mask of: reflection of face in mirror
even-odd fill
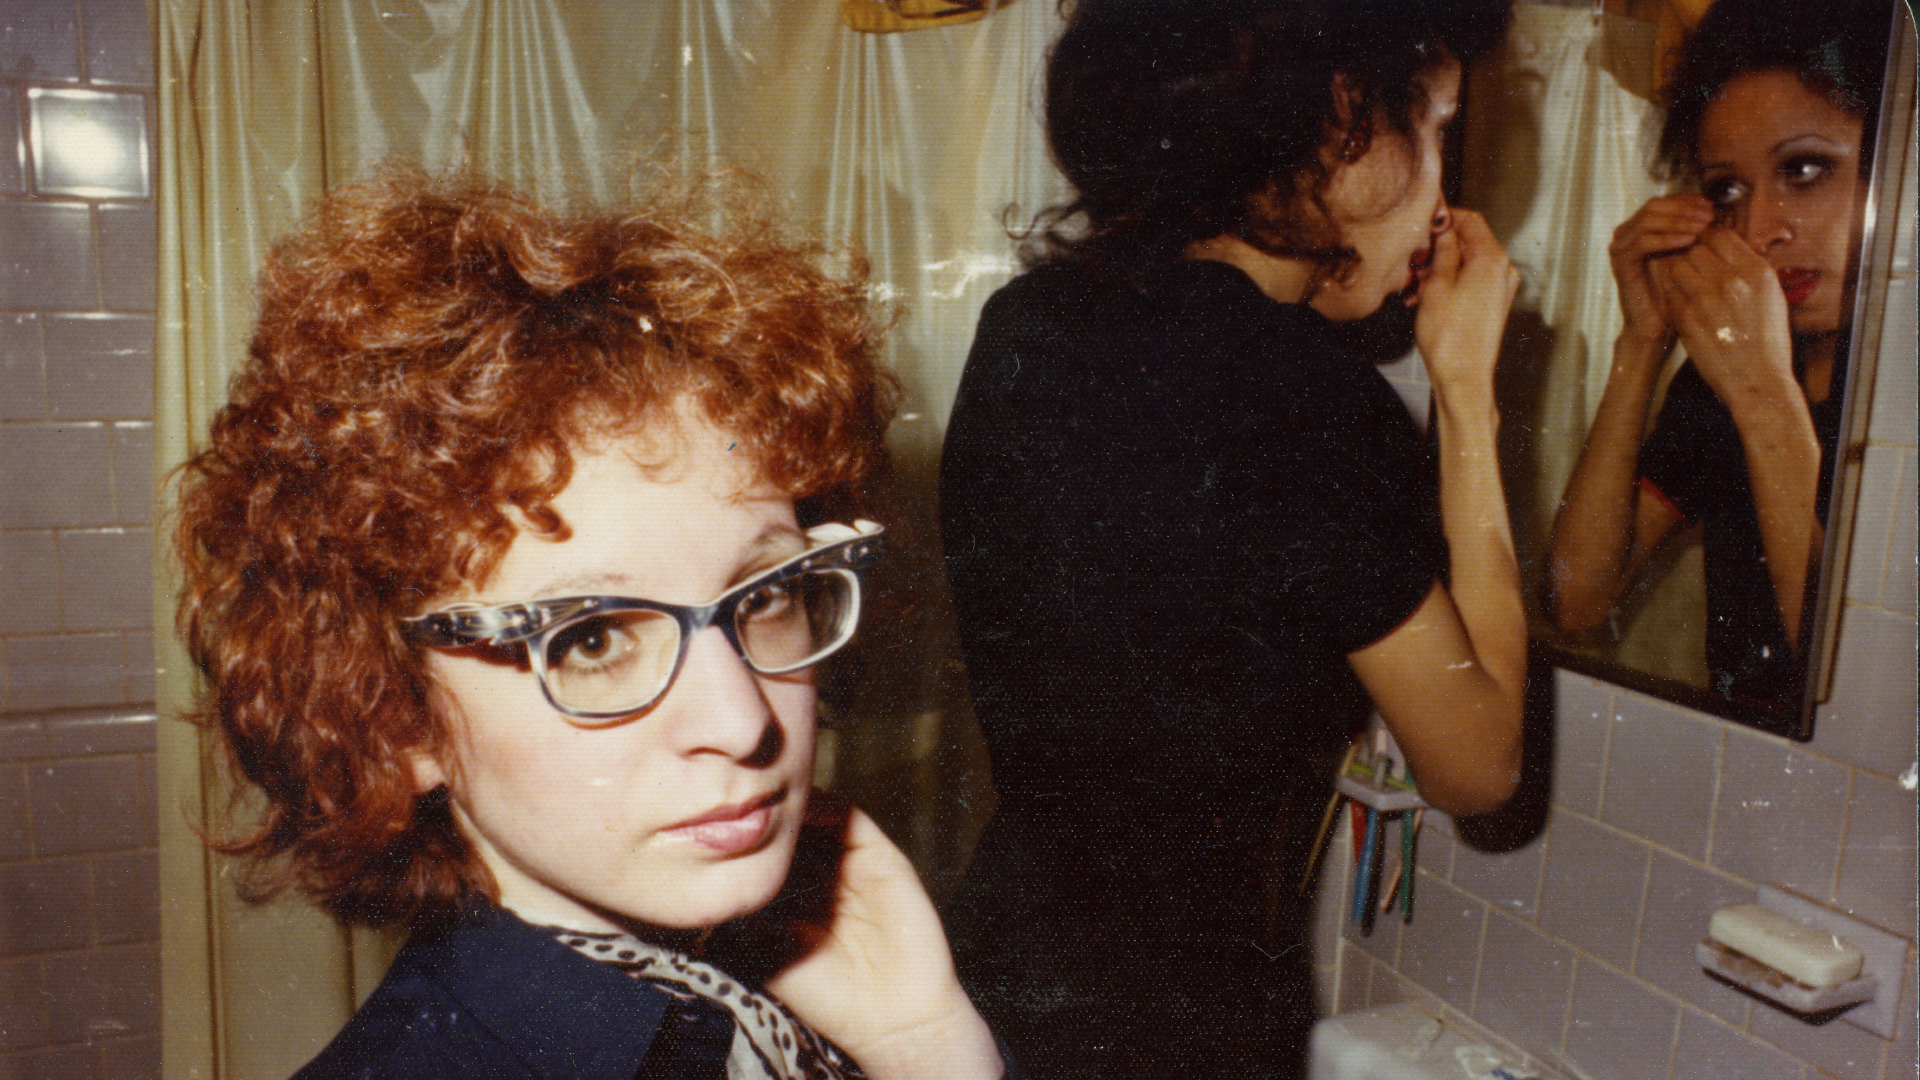
[[[1697,182],[1696,190],[1652,199],[1615,231],[1610,256],[1624,321],[1607,384],[1555,525],[1549,580],[1553,621],[1565,632],[1600,630],[1663,544],[1697,526],[1703,547],[1706,600],[1705,646],[1710,690],[1723,698],[1777,708],[1797,705],[1805,683],[1808,613],[1813,610],[1843,399],[1865,122],[1879,89],[1887,14],[1879,5],[1855,2],[1817,12],[1776,0],[1720,0],[1691,35],[1666,93],[1669,111],[1661,145],[1666,165]],[[1677,343],[1687,359],[1661,390],[1668,352]]]

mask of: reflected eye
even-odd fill
[[[1717,208],[1723,210],[1729,209],[1747,197],[1750,189],[1746,183],[1733,177],[1717,177],[1707,179],[1702,185],[1702,194]]]
[[[1779,167],[1779,173],[1786,183],[1795,187],[1805,187],[1821,181],[1837,166],[1833,159],[1822,155],[1799,155],[1783,161]]]

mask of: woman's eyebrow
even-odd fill
[[[1784,138],[1772,148],[1772,153],[1776,155],[1783,154],[1797,148],[1797,144],[1809,141],[1816,142],[1826,147],[1838,150],[1845,149],[1844,144],[1821,132],[1808,132]]]

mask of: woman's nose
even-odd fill
[[[762,691],[760,680],[717,626],[709,626],[692,636],[679,675],[661,705],[661,721],[677,752],[684,754],[718,754],[748,764],[764,764],[777,758],[784,741],[779,719]]]
[[[1763,255],[1772,247],[1793,238],[1793,223],[1784,201],[1760,192],[1738,203],[1731,211],[1729,224],[1747,243],[1752,250]]]

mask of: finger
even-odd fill
[[[1430,280],[1436,278],[1448,281],[1457,276],[1463,256],[1459,223],[1439,234],[1435,238],[1429,273]]]

